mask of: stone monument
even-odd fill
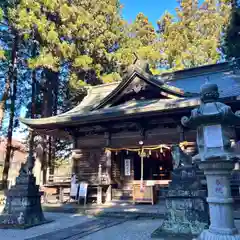
[[[6,191],[6,202],[3,211],[0,216],[0,228],[28,228],[37,225],[42,224],[47,222],[44,217],[41,206],[41,195],[39,191],[39,187],[36,183],[36,179],[32,173],[32,169],[34,165],[34,157],[30,153],[25,164],[22,164],[19,172],[19,176],[16,179],[16,185],[12,186],[11,189]]]
[[[208,194],[207,201],[209,205],[210,221],[209,229],[203,231],[198,238],[200,240],[240,240],[240,236],[234,223],[233,208],[233,199],[231,194],[230,181],[232,171],[234,167],[236,156],[231,145],[232,140],[235,138],[235,125],[240,125],[240,120],[239,113],[234,114],[230,107],[218,101],[219,97],[218,87],[216,84],[206,83],[201,87],[201,103],[199,107],[193,110],[192,110],[190,118],[186,117],[182,117],[182,124],[186,127],[197,129],[197,142],[199,153],[194,159],[198,159],[199,168],[203,170],[207,180]]]
[[[169,185],[169,189],[166,198],[166,204],[167,212],[163,223],[152,235],[153,238],[161,238],[175,240],[188,240],[192,239],[197,236],[205,229],[209,226],[209,219],[208,208],[206,200],[206,191],[201,190],[201,184],[199,179],[196,173],[197,167],[192,165],[192,158],[188,155],[183,152],[179,146],[172,146],[172,153],[174,164],[174,169],[172,173],[172,181]]]

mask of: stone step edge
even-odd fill
[[[122,218],[127,218],[132,217],[137,219],[138,218],[151,218],[164,219],[165,215],[165,213],[161,213],[145,212],[131,212],[113,211],[106,211],[102,210],[98,211],[90,211],[86,210],[85,213],[86,215],[90,215],[98,217],[105,217]],[[234,219],[236,220],[240,220],[240,213],[235,213],[234,215]]]
[[[129,219],[130,218],[134,219],[141,218],[152,218],[163,219],[165,215],[165,213],[161,213],[137,212],[131,212],[113,211],[100,211],[96,212],[90,211],[85,211],[85,214],[88,215],[93,215],[97,217],[104,217],[121,218],[125,218]]]

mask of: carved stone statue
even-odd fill
[[[173,168],[176,169],[182,166],[186,167],[187,166],[192,166],[192,157],[189,155],[183,152],[179,145],[173,145],[171,149],[172,150],[171,152],[173,160]]]
[[[19,171],[20,175],[23,174],[28,174],[26,175],[32,174],[32,172],[34,165],[35,160],[34,155],[33,157],[30,153],[29,156],[27,158],[26,162],[21,164],[21,167]]]

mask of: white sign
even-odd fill
[[[204,127],[204,137],[205,145],[208,149],[209,148],[223,147],[223,141],[222,134],[221,125],[209,125]]]
[[[125,173],[124,171],[125,175],[126,176],[131,176],[131,160],[129,159],[125,159],[125,165],[124,163],[125,169]]]
[[[71,181],[70,196],[73,197],[77,197],[78,194],[79,184],[77,184],[76,177],[76,175],[73,175]]]
[[[80,183],[79,193],[79,197],[86,197],[87,196],[87,192],[88,184],[86,183]]]

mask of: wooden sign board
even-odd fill
[[[125,159],[124,162],[124,175],[127,176],[131,176],[131,159]]]
[[[144,185],[142,189],[140,184],[134,184],[133,187],[133,203],[135,204],[136,202],[147,203],[151,203],[153,205],[156,201],[156,197],[155,186],[148,186]]]
[[[86,183],[80,183],[79,193],[79,197],[86,197],[87,196],[87,192],[88,184]]]
[[[78,204],[79,202],[80,204],[80,199],[83,198],[84,198],[84,206],[86,205],[87,199],[87,194],[88,184],[86,183],[82,183],[84,182],[80,183],[79,190]]]

